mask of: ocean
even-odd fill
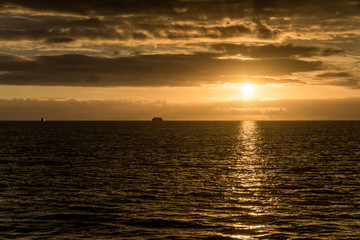
[[[243,121],[223,122],[181,121],[148,122],[144,121],[120,122],[0,122],[0,239],[213,239],[360,239],[360,121]]]

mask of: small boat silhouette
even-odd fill
[[[152,121],[157,121],[155,122],[163,121],[163,118],[159,117],[156,117],[152,118]]]

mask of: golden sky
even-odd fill
[[[0,0],[0,120],[36,120],[43,116],[51,120],[148,120],[158,115],[167,120],[240,120],[244,119],[265,120],[299,120],[360,119],[360,27],[360,0],[297,1],[275,0],[125,0],[119,1],[101,0],[56,1],[34,0]],[[243,91],[244,86],[251,86],[254,93],[247,96]]]

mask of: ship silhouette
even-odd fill
[[[156,122],[163,121],[163,118],[159,117],[155,117],[151,119],[153,120],[152,121]]]

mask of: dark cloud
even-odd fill
[[[79,0],[75,1],[65,0],[60,1],[54,0],[55,1],[37,0],[30,1],[22,0],[14,0],[9,1],[3,0],[2,5],[8,4],[20,6],[39,11],[53,11],[61,13],[74,13],[86,15],[95,14],[126,14],[140,12],[138,13],[149,12],[171,12],[173,4],[179,1],[157,0],[152,1],[140,0],[124,0],[120,1],[106,0],[98,1],[100,0]]]
[[[238,101],[220,102],[177,104],[173,104],[165,102],[159,102],[131,100],[86,101],[66,100],[66,101],[27,99],[14,99],[12,100],[0,99],[0,120],[35,120],[39,121],[40,117],[44,116],[49,120],[149,120],[155,115],[160,115],[167,120],[242,120],[246,119],[287,120],[360,120],[360,112],[358,108],[360,104],[360,98],[346,98],[344,99],[324,99],[318,100],[314,99],[300,100],[293,99],[258,101]]]
[[[347,78],[352,76],[353,75],[348,72],[326,72],[328,73],[324,73],[316,75],[316,77],[323,78]]]
[[[346,78],[348,79],[335,80],[327,81],[327,84],[336,86],[352,88],[353,89],[360,89],[360,79],[352,78]]]
[[[34,40],[36,41],[41,40],[52,35],[51,33],[44,29],[29,29],[25,30],[17,29],[1,29],[0,32],[0,39],[3,40],[19,41],[24,40]]]
[[[277,37],[280,32],[277,30],[272,30],[270,27],[259,22],[257,22],[257,34],[258,38],[263,39],[273,39]]]
[[[337,27],[335,19],[343,21],[344,16],[357,16],[360,12],[358,1],[348,0],[342,1],[330,0],[325,3],[319,0],[312,1],[260,0],[191,0],[187,1],[175,0],[124,0],[120,1],[106,0],[53,1],[37,0],[30,1],[24,0],[2,0],[0,7],[5,13],[0,20],[0,40],[20,40],[45,41],[49,39],[71,38],[75,40],[79,39],[142,40],[157,38],[180,39],[203,38],[220,38],[227,39],[251,34],[253,38],[266,39],[276,39],[285,31],[297,24],[276,24],[270,17],[284,17],[296,15],[297,18],[308,19],[309,14],[313,18],[324,17],[324,27],[335,24],[332,29]],[[21,14],[21,10],[12,15],[6,12],[6,6],[30,8],[34,12]],[[73,16],[64,15],[64,13],[77,15]],[[42,11],[44,15],[35,15]],[[299,33],[299,29],[290,29]],[[340,26],[346,26],[342,22]]]
[[[0,57],[0,71],[4,72],[0,77],[0,84],[20,85],[81,86],[193,86],[208,83],[220,83],[226,81],[227,76],[245,75],[266,76],[276,76],[285,75],[297,72],[311,71],[318,70],[322,68],[321,62],[315,61],[306,61],[291,59],[274,59],[252,60],[220,59],[210,54],[182,55],[144,55],[128,57],[109,58],[107,57],[97,57],[78,54],[71,54],[47,56],[37,56],[27,59],[3,53]]]
[[[67,25],[68,23],[62,26],[58,26],[48,25],[45,23],[40,22],[30,27],[25,28],[21,27],[16,28],[11,26],[11,24],[6,28],[0,29],[0,40],[20,41],[24,40],[54,42],[59,43],[55,40],[65,39],[74,41],[80,39],[89,39],[93,40],[102,39],[110,39],[114,40],[131,39],[132,30],[128,32],[122,33],[118,33],[115,28],[111,27],[83,27],[75,25]]]
[[[219,26],[206,26],[208,25],[201,26],[186,24],[156,24],[143,23],[135,25],[135,28],[139,30],[146,31],[148,35],[150,35],[156,38],[182,39],[197,38],[216,38],[214,39],[223,38],[229,38],[243,36],[247,34],[256,34],[256,30],[243,25]]]
[[[51,1],[43,0],[1,0],[2,6],[9,4],[29,8],[38,11],[54,11],[64,13],[74,13],[86,15],[97,14],[103,15],[134,14],[143,14],[184,15],[188,17],[192,17],[204,15],[210,18],[219,18],[241,16],[251,13],[255,17],[282,15],[302,14],[312,16],[326,15],[333,16],[341,16],[345,15],[358,14],[360,9],[360,2],[356,0],[329,0],[325,3],[321,0],[305,0],[299,1],[277,0],[245,0],[241,1],[231,0],[191,0],[187,1],[175,0],[124,0],[120,1],[108,0],[79,0],[75,1],[67,0],[55,0]]]
[[[28,57],[1,55],[0,76],[0,84],[24,85],[107,86],[192,86],[210,83],[237,82],[243,76],[252,77],[253,81],[263,85],[270,82],[283,83],[303,83],[305,77],[291,74],[324,69],[322,62],[305,60],[300,58],[322,57],[326,69],[337,69],[325,57],[340,54],[344,57],[356,56],[359,35],[356,31],[360,12],[360,2],[356,0],[328,0],[325,5],[323,0],[288,1],[284,0],[126,0],[119,1],[109,0],[48,1],[42,0],[0,0],[0,39],[3,43],[1,51],[28,54],[81,53],[93,55],[117,55],[123,57],[113,58],[99,57],[76,54]],[[349,73],[353,76],[334,76],[318,75],[315,79],[325,84],[330,82],[325,78],[333,78],[332,85],[357,87],[356,73]],[[254,60],[224,59],[234,55],[241,55]],[[130,56],[135,53],[143,54],[143,56]],[[202,51],[209,54],[195,54]],[[267,43],[277,41],[276,45]],[[300,45],[285,44],[292,42]]]
[[[118,17],[109,17],[102,19],[94,17],[86,18],[78,18],[62,16],[35,16],[20,18],[16,17],[12,18],[8,16],[0,18],[0,39],[13,41],[28,40],[34,41],[54,39],[70,38],[74,40],[81,39],[95,40],[99,39],[118,40],[126,40],[130,39],[145,40],[149,38],[156,39],[183,39],[202,38],[225,39],[243,36],[250,36],[262,39],[266,39],[277,38],[279,31],[270,29],[270,27],[259,22],[255,24],[228,24],[222,25],[218,24],[199,24],[195,21],[189,22],[168,21],[163,19],[151,16]]]
[[[320,74],[316,75],[316,77],[321,79],[322,81],[323,79],[326,84],[337,86],[346,87],[356,89],[360,89],[360,79],[355,77],[352,73],[348,72],[327,72]]]
[[[74,40],[73,38],[63,37],[58,37],[56,38],[50,38],[45,41],[48,43],[64,43],[73,42]]]
[[[229,76],[231,77],[224,78],[224,82],[235,83],[249,83],[259,85],[273,84],[292,85],[297,85],[306,84],[306,83],[300,80],[296,79],[284,78],[265,77],[261,77],[241,76]]]
[[[134,18],[129,18],[119,17],[101,20],[96,18],[69,20],[65,17],[58,16],[49,19],[46,17],[37,17],[33,19],[18,21],[13,22],[7,18],[6,23],[0,24],[0,40],[7,40],[15,41],[24,40],[29,40],[33,41],[53,39],[71,39],[76,40],[81,39],[95,40],[99,39],[118,40],[126,40],[130,39],[145,40],[149,38],[162,39],[180,39],[203,38],[213,38],[217,39],[222,38],[230,38],[248,35],[252,35],[261,38],[275,38],[278,33],[260,24],[253,28],[240,24],[226,25],[222,26],[204,25],[191,24],[162,22],[156,22],[152,17]]]
[[[16,55],[5,53],[0,53],[0,64],[1,66],[5,66],[6,69],[7,65],[7,64],[11,64],[13,63],[25,61],[24,60],[22,57]]]
[[[235,55],[240,54],[248,57],[257,58],[281,58],[302,57],[327,56],[342,53],[345,51],[340,49],[326,48],[311,47],[299,46],[295,46],[291,44],[285,45],[276,46],[272,44],[265,45],[251,46],[240,44],[241,45],[235,44],[222,43],[218,44],[213,44],[212,49],[226,55]]]

